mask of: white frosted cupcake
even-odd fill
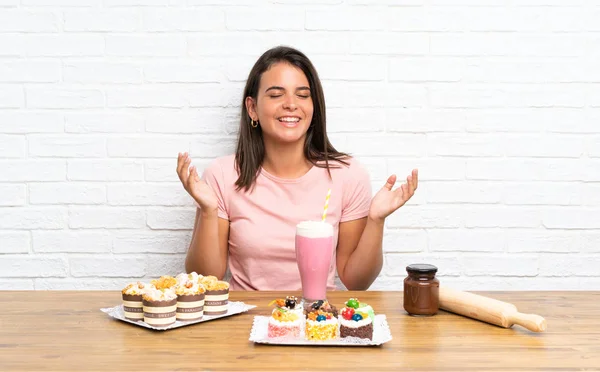
[[[144,320],[143,311],[142,296],[145,290],[146,290],[151,286],[141,282],[135,282],[133,283],[129,283],[122,291],[122,295],[124,315],[126,319],[135,320]]]
[[[224,281],[220,281],[214,276],[205,276],[198,280],[206,289],[204,307],[204,315],[219,315],[226,314],[228,310],[229,287],[229,283]]]
[[[176,321],[177,296],[174,290],[170,289],[165,289],[161,290],[157,289],[149,289],[143,295],[143,309],[144,321],[148,324],[157,327],[163,327],[172,324]]]
[[[203,276],[196,273],[196,272],[195,272],[188,273],[181,273],[179,274],[175,277],[177,285],[185,284],[186,282],[190,281],[195,282],[199,282],[199,281]]]
[[[176,316],[177,320],[200,320],[203,316],[205,297],[205,287],[196,281],[189,280],[185,282],[182,282],[176,286],[175,291],[177,295],[177,305]]]

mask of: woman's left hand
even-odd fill
[[[386,183],[377,193],[372,199],[369,214],[370,218],[376,221],[382,221],[388,216],[402,206],[413,196],[418,184],[418,169],[413,169],[412,174],[408,176],[405,183],[395,189],[392,188],[396,182],[396,175],[391,175],[388,179]]]

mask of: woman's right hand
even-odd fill
[[[179,153],[177,164],[177,173],[185,189],[199,205],[204,212],[217,212],[218,206],[218,201],[214,192],[206,182],[200,179],[195,166],[190,167],[191,159],[188,153]]]

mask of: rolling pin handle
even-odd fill
[[[531,331],[536,332],[543,332],[546,330],[547,326],[546,320],[542,317],[538,315],[534,314],[528,314],[516,312],[508,316],[509,325],[512,324],[516,324],[522,326]]]

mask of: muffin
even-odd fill
[[[144,320],[143,311],[142,296],[145,290],[149,288],[149,285],[141,282],[137,282],[135,283],[129,283],[126,287],[122,289],[122,296],[124,315],[126,319],[133,320]]]
[[[220,281],[214,276],[205,276],[199,279],[199,281],[206,289],[204,307],[204,315],[219,315],[226,314],[228,310],[229,287],[229,283],[224,281]]]
[[[168,289],[174,289],[174,288],[177,284],[177,280],[171,276],[162,276],[158,279],[152,280],[151,283],[155,288],[159,290]]]
[[[176,319],[177,299],[177,295],[173,289],[148,289],[143,295],[143,308],[144,322],[155,327],[164,327],[175,323]]]
[[[203,310],[205,299],[205,287],[196,281],[189,280],[187,281],[181,281],[175,288],[175,292],[177,296],[177,301],[176,320],[200,320],[203,316]]]

